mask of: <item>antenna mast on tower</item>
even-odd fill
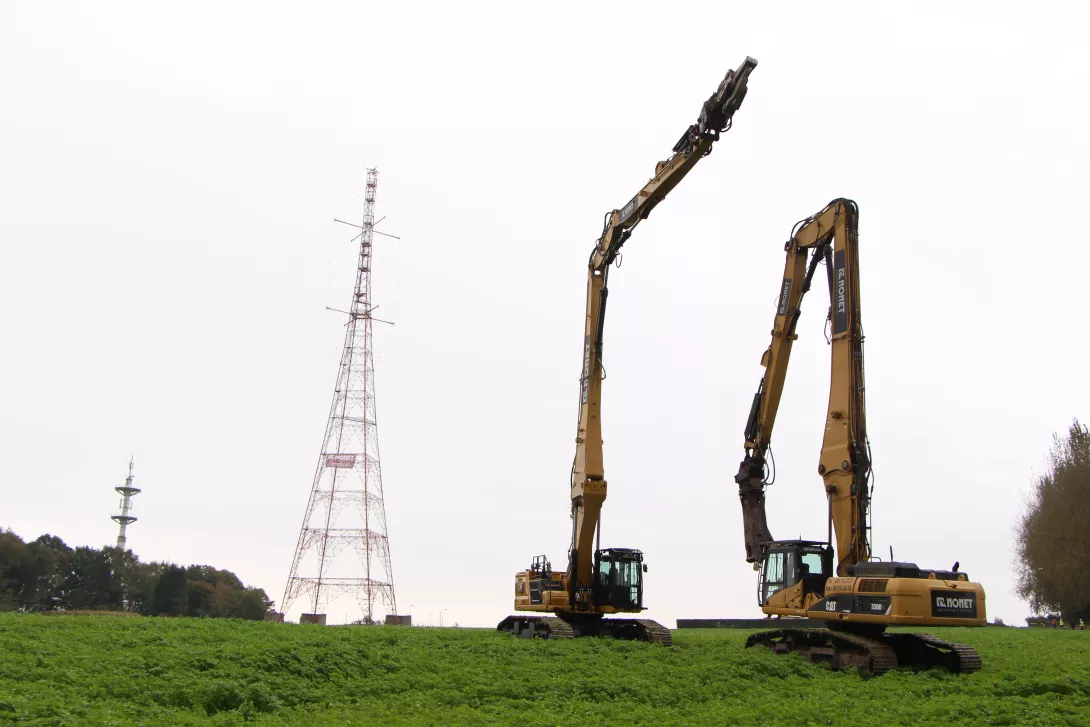
[[[131,498],[135,495],[141,493],[140,489],[132,486],[134,478],[133,471],[134,461],[132,457],[130,459],[128,475],[124,485],[115,487],[115,491],[122,495],[120,506],[121,510],[120,514],[111,516],[112,520],[119,523],[119,532],[116,543],[116,548],[126,550],[126,530],[128,525],[137,521],[137,517],[131,515]]]
[[[385,516],[377,431],[372,338],[372,322],[388,322],[372,318],[371,287],[373,234],[387,235],[374,230],[377,169],[368,169],[363,218],[359,233],[360,247],[353,298],[347,312],[346,334],[329,417],[305,515],[280,609],[285,614],[301,596],[312,611],[300,619],[325,623],[324,608],[343,595],[351,595],[357,603],[364,623],[374,623],[376,607],[391,615],[397,614]]]

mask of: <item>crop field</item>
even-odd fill
[[[976,675],[955,676],[942,672],[895,672],[869,680],[807,664],[797,657],[742,649],[747,631],[676,631],[674,648],[598,639],[551,642],[519,640],[487,629],[372,628],[299,626],[245,621],[84,616],[54,617],[0,613],[0,725],[362,725],[366,724],[671,725],[993,725],[1090,726],[1090,632],[1026,629],[933,630],[935,634],[975,645],[982,654],[985,669]]]

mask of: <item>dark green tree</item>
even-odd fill
[[[229,615],[239,618],[254,620],[263,620],[267,612],[272,610],[273,602],[269,600],[264,590],[257,588],[248,588],[241,592],[241,597],[238,603]]]
[[[107,610],[113,608],[120,608],[120,603],[114,603],[115,587],[113,581],[113,573],[104,551],[85,546],[74,548],[70,558],[66,575],[64,596],[62,600],[63,607],[68,610]]]
[[[124,550],[114,547],[104,547],[102,551],[110,572],[109,598],[110,608],[120,610],[139,611],[145,588],[148,569],[139,560],[131,550]]]
[[[186,568],[167,563],[142,563],[132,551],[108,546],[98,549],[83,546],[72,549],[56,536],[44,535],[27,544],[15,532],[0,530],[0,610],[126,610],[151,615],[249,618],[261,620],[272,605],[263,590],[247,587],[233,572],[206,565],[193,565]]]
[[[24,566],[22,588],[20,594],[20,607],[25,610],[36,611],[50,611],[62,608],[65,597],[68,570],[73,550],[58,537],[46,534],[41,536],[27,545]]]
[[[211,566],[205,565],[191,565],[186,570],[187,578],[191,581],[203,581],[214,587],[220,583],[223,583],[232,588],[243,588],[244,586],[241,580],[232,572],[225,570],[219,570]]]
[[[188,582],[186,576],[186,570],[176,565],[166,565],[159,574],[154,588],[150,611],[150,615],[165,615],[178,616],[186,614],[188,605],[187,598]]]
[[[20,596],[25,578],[26,545],[22,539],[10,530],[5,530],[0,533],[0,611],[17,610],[20,606]]]
[[[214,586],[207,581],[188,579],[187,584],[187,606],[186,615],[195,617],[216,616],[221,615],[213,613],[214,591]]]

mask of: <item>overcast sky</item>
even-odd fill
[[[1043,469],[1053,433],[1090,414],[1085,301],[1090,58],[1086,3],[556,3],[47,3],[5,0],[0,6],[0,523],[29,539],[49,531],[73,545],[113,543],[116,493],[132,454],[140,488],[128,543],[142,559],[215,564],[280,600],[311,484],[343,342],[343,318],[324,309],[348,305],[357,250],[341,220],[360,218],[366,167],[379,167],[378,214],[400,242],[377,237],[373,297],[395,326],[376,327],[379,432],[397,602],[417,620],[491,626],[511,611],[513,574],[543,552],[562,568],[570,534],[568,481],[574,445],[587,257],[605,213],[624,204],[653,173],[727,71],[750,55],[760,60],[732,130],[636,232],[611,277],[603,416],[608,493],[602,545],[643,548],[650,566],[645,595],[654,619],[757,616],[755,575],[745,561],[735,475],[793,224],[841,195],[858,201],[870,434],[875,477],[874,552],[941,568],[956,561],[988,590],[988,616],[1020,621],[1029,608],[1015,596],[1013,531],[1030,484]],[[805,310],[774,438],[778,477],[767,498],[773,536],[823,538],[825,503],[817,467],[829,385],[822,305]],[[333,622],[352,607],[330,607]]]

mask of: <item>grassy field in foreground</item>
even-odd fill
[[[243,621],[0,614],[0,725],[328,725],[399,724],[640,725],[959,725],[1090,725],[1090,632],[1018,629],[934,630],[936,634],[975,645],[982,654],[985,669],[976,675],[955,676],[942,672],[893,672],[872,681],[807,664],[797,657],[744,648],[745,631],[676,631],[674,648],[598,639],[552,642],[519,640],[488,630],[399,628],[323,628]]]

